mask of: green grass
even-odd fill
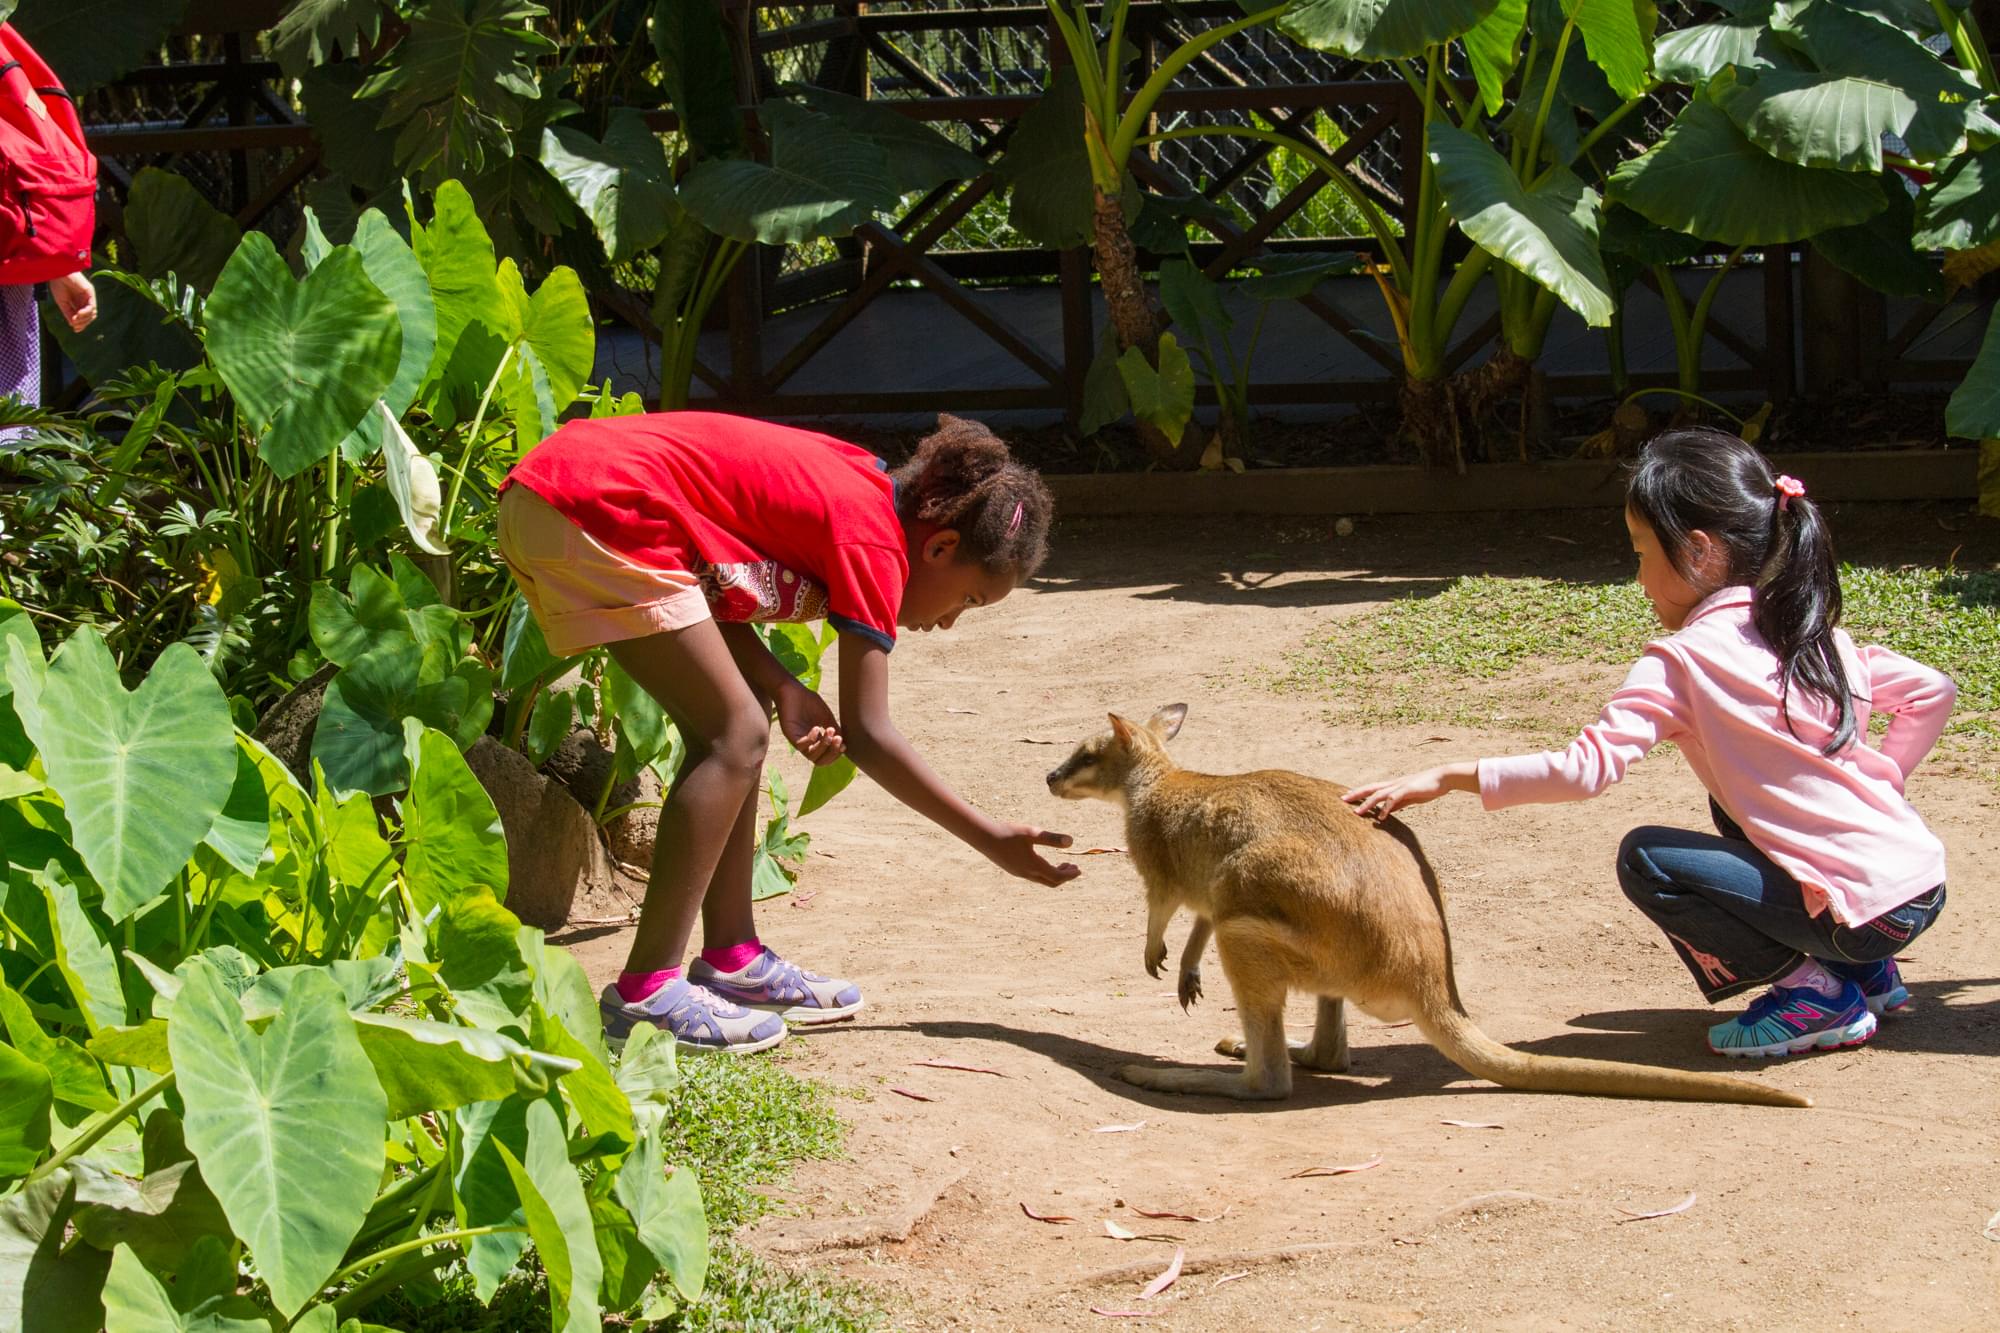
[[[680,1061],[682,1084],[662,1137],[667,1161],[691,1166],[699,1177],[711,1235],[710,1266],[702,1299],[650,1327],[682,1333],[756,1333],[803,1330],[819,1333],[860,1333],[881,1323],[880,1303],[860,1286],[814,1272],[795,1273],[765,1262],[732,1238],[733,1231],[778,1206],[758,1189],[782,1181],[797,1162],[834,1157],[842,1149],[843,1133],[831,1090],[787,1072],[781,1058],[687,1057]],[[490,1307],[481,1305],[462,1270],[449,1273],[439,1288],[416,1285],[369,1311],[368,1317],[409,1333],[482,1333],[549,1327],[546,1277],[532,1260],[501,1287]]]
[[[1329,696],[1337,716],[1360,723],[1422,723],[1559,733],[1586,723],[1625,667],[1660,630],[1635,583],[1593,583],[1479,576],[1457,579],[1436,595],[1408,598],[1339,622],[1290,657],[1279,687]],[[1943,670],[1960,686],[1959,704],[1948,732],[2000,756],[2000,574],[1846,566],[1842,572],[1845,626],[1858,642],[1881,644]]]

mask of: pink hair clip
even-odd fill
[[[1774,488],[1778,495],[1778,508],[1780,512],[1786,511],[1790,499],[1803,497],[1807,492],[1804,484],[1790,475],[1781,474],[1775,479]]]
[[[1024,509],[1023,502],[1017,502],[1007,529],[1007,535],[1011,537],[1017,533],[1022,523]]]

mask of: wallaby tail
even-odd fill
[[[1657,1068],[1630,1063],[1521,1053],[1486,1036],[1465,1013],[1440,1006],[1436,1013],[1419,1016],[1416,1024],[1429,1041],[1452,1061],[1470,1073],[1506,1087],[1539,1091],[1808,1108],[1813,1102],[1806,1096],[1744,1079],[1724,1075]]]

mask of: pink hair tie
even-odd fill
[[[1010,538],[1017,533],[1023,520],[1023,503],[1018,501],[1014,510],[1007,529],[1007,534]]]
[[[1775,479],[1774,488],[1778,495],[1778,508],[1780,512],[1786,511],[1790,499],[1803,497],[1807,492],[1804,484],[1790,475],[1781,474]]]

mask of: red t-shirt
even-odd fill
[[[699,576],[717,620],[827,620],[839,630],[860,634],[888,649],[894,646],[897,612],[909,574],[903,529],[894,507],[894,488],[883,461],[860,448],[825,435],[736,416],[698,412],[675,412],[572,421],[531,450],[501,484],[523,484],[604,546],[648,567],[689,570]]]

